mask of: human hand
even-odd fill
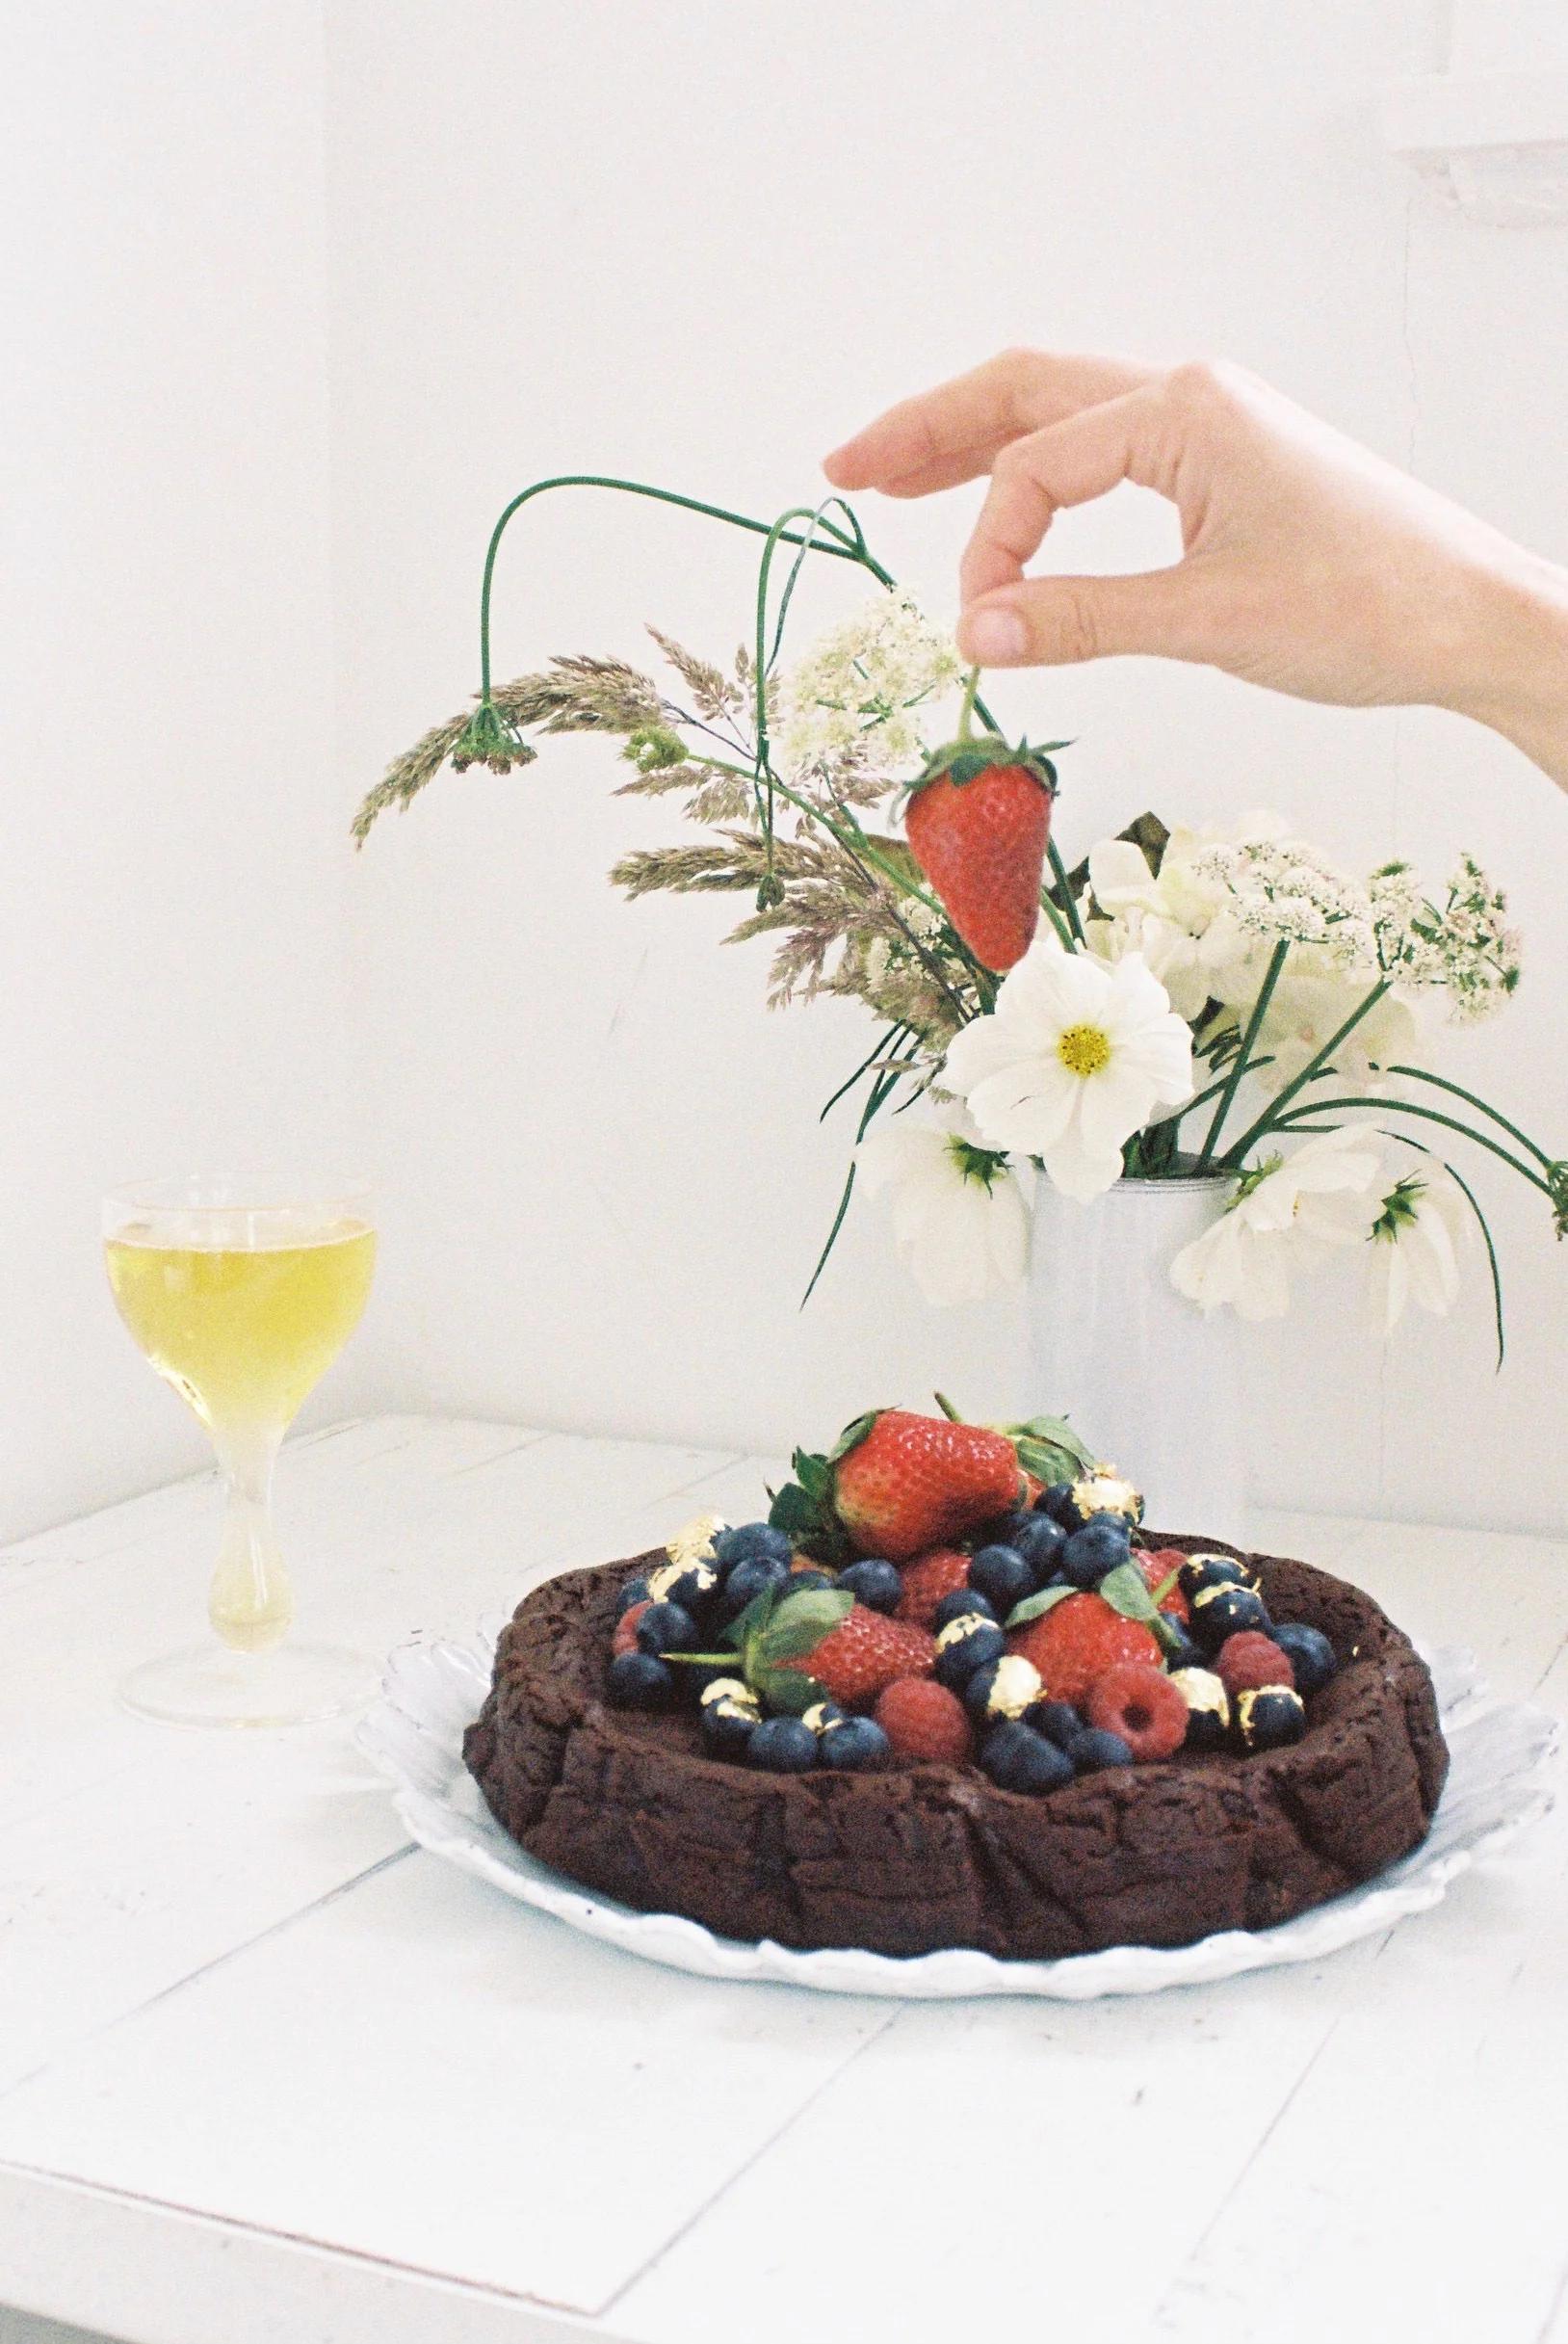
[[[1301,698],[1350,704],[1433,703],[1469,713],[1508,735],[1568,787],[1568,577],[1238,368],[1193,363],[1166,371],[1113,359],[1014,351],[885,413],[825,461],[834,487],[917,497],[989,472],[991,486],[960,566],[959,647],[985,667],[1058,664],[1139,651],[1203,663]],[[1178,508],[1185,552],[1173,566],[1135,575],[1026,577],[1025,568],[1060,509],[1092,501],[1125,479],[1158,491]]]

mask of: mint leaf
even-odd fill
[[[1005,1624],[1009,1629],[1021,1626],[1046,1614],[1069,1596],[1081,1591],[1071,1585],[1049,1588],[1022,1601],[1008,1616]]]
[[[812,1651],[853,1609],[854,1597],[849,1591],[819,1589],[785,1597],[757,1639],[759,1664],[765,1669],[775,1667]]]
[[[828,1698],[823,1687],[810,1675],[791,1669],[767,1672],[757,1689],[772,1711],[781,1714],[799,1716],[815,1703]]]
[[[750,1602],[723,1631],[724,1640],[740,1649],[745,1646],[750,1638],[759,1634],[767,1627],[778,1599],[776,1586],[768,1586]]]
[[[1160,1618],[1153,1597],[1137,1567],[1130,1562],[1115,1567],[1100,1581],[1097,1592],[1111,1607],[1124,1617],[1153,1626]]]

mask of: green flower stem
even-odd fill
[[[1041,889],[1041,906],[1064,949],[1073,950],[1074,940],[1072,932],[1058,909],[1049,890]]]
[[[1278,1119],[1277,1128],[1294,1129],[1300,1118],[1356,1110],[1413,1116],[1450,1129],[1496,1155],[1524,1179],[1551,1199],[1555,1197],[1550,1183],[1519,1161],[1499,1143],[1457,1119],[1416,1103],[1388,1097],[1361,1096],[1333,1099],[1320,1099]]]
[[[1345,1040],[1392,988],[1392,979],[1383,979],[1369,991],[1368,995],[1296,1077],[1286,1086],[1226,1153],[1223,1162],[1231,1168],[1240,1169],[1249,1146],[1280,1122],[1284,1108],[1319,1074],[1331,1067],[1334,1056]]]
[[[971,669],[966,683],[958,723],[958,738],[966,742],[973,738],[973,724],[980,669],[977,666]]]
[[[1387,1070],[1393,1074],[1427,1083],[1464,1100],[1512,1137],[1549,1171],[1555,1160],[1506,1118],[1486,1102],[1457,1084],[1425,1069],[1402,1065],[1394,1065]]]
[[[1223,1124],[1233,1103],[1287,959],[1291,940],[1282,937],[1276,944],[1229,1075],[1221,1090],[1221,1093],[1199,1155],[1198,1168],[1200,1172],[1206,1171],[1212,1161]]]

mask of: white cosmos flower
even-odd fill
[[[1020,1283],[1025,1272],[1028,1237],[1027,1202],[1020,1180],[1002,1154],[980,1147],[972,1119],[956,1104],[948,1106],[939,1121],[915,1122],[903,1117],[882,1126],[861,1145],[855,1161],[871,1191],[891,1190],[895,1237],[925,1298],[940,1306],[979,1301],[997,1288]]]
[[[1053,936],[1040,936],[1001,984],[993,1013],[967,1025],[948,1046],[943,1086],[965,1099],[984,1146],[1039,1158],[1050,1180],[1065,1194],[1085,1200],[1108,1190],[1121,1173],[1121,1146],[1163,1105],[1174,1105],[1191,1094],[1191,1037],[1162,986],[1136,952],[1110,965],[1085,953],[1067,953]]]
[[[1394,1331],[1411,1300],[1435,1315],[1448,1315],[1458,1293],[1461,1251],[1471,1231],[1463,1192],[1448,1173],[1424,1169],[1400,1180],[1384,1198],[1381,1212],[1371,1232],[1371,1302],[1374,1325],[1385,1334]]]
[[[1266,1012],[1253,1055],[1272,1059],[1254,1078],[1266,1093],[1273,1095],[1304,1070],[1366,999],[1372,983],[1368,977],[1349,977],[1332,955],[1314,945],[1301,944],[1291,952]],[[1336,1052],[1331,1070],[1336,1085],[1364,1092],[1382,1085],[1386,1067],[1411,1059],[1418,1045],[1418,1026],[1411,1006],[1397,993],[1386,994],[1355,1027]],[[1255,984],[1231,999],[1238,1026],[1246,1028],[1258,989]]]
[[[1381,1157],[1377,1146],[1346,1127],[1307,1140],[1288,1157],[1276,1153],[1243,1176],[1231,1202],[1210,1228],[1177,1254],[1170,1271],[1173,1285],[1206,1311],[1232,1306],[1242,1318],[1256,1321],[1283,1315],[1289,1306],[1291,1274],[1332,1248],[1366,1241],[1383,1208]]]

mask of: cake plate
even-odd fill
[[[911,2000],[1017,1995],[1074,2001],[1154,1991],[1320,1958],[1437,1904],[1456,1877],[1552,1804],[1547,1768],[1557,1740],[1556,1721],[1539,1709],[1490,1699],[1468,1653],[1452,1646],[1423,1653],[1432,1672],[1451,1769],[1428,1835],[1420,1847],[1372,1881],[1267,1932],[1223,1932],[1181,1947],[1120,1946],[1051,1962],[1006,1961],[967,1948],[901,1959],[859,1949],[802,1950],[722,1938],[696,1922],[673,1914],[642,1912],[588,1891],[533,1858],[493,1821],[461,1759],[462,1737],[488,1692],[496,1640],[492,1632],[464,1643],[416,1642],[391,1655],[379,1699],[358,1728],[358,1747],[391,1781],[397,1811],[416,1842],[513,1898],[640,1958],[711,1978],[790,1984],[822,1991]]]

